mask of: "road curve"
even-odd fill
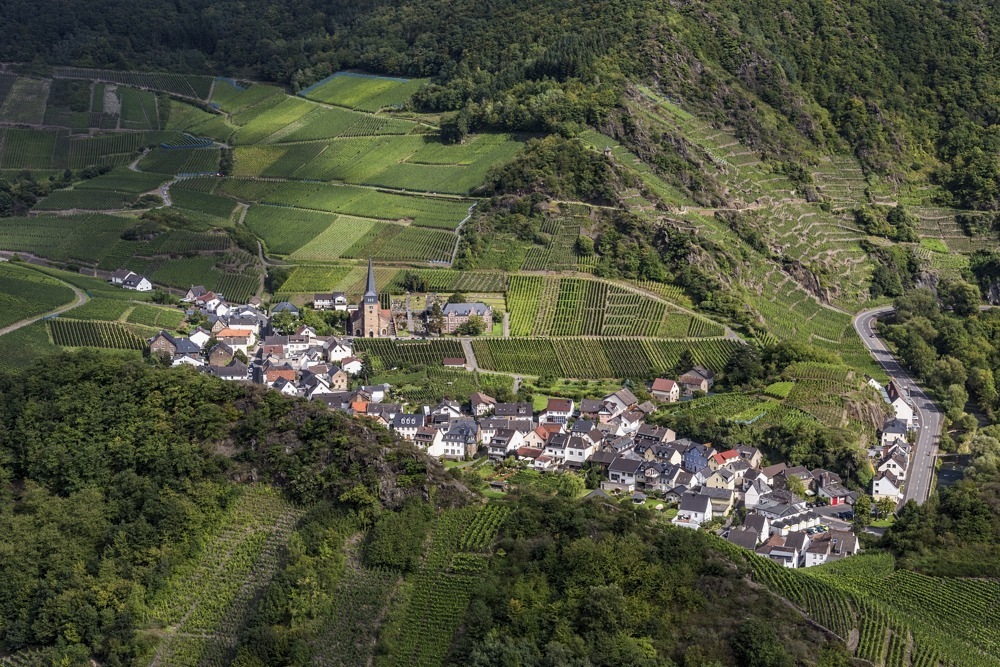
[[[891,306],[861,312],[854,317],[853,325],[862,341],[890,378],[897,380],[899,385],[909,387],[910,401],[919,420],[919,429],[904,486],[904,503],[911,499],[921,504],[929,497],[934,477],[934,469],[943,421],[943,414],[926,393],[908,374],[899,362],[889,351],[883,340],[879,338],[873,327],[876,319],[892,312]]]
[[[61,314],[86,303],[89,299],[86,293],[73,285],[60,281],[68,287],[72,289],[75,295],[75,299],[72,303],[64,305],[52,311],[17,322],[0,329],[0,336],[7,334],[51,316]]]

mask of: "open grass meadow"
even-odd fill
[[[19,321],[47,313],[74,300],[75,296],[72,290],[64,284],[52,277],[22,266],[3,261],[0,265],[0,329]]]

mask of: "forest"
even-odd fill
[[[581,5],[567,0],[538,3],[419,0],[409,3],[288,0],[277,3],[192,0],[171,4],[103,0],[70,7],[9,1],[0,6],[0,26],[22,38],[0,44],[0,59],[40,72],[55,64],[226,74],[284,84],[297,90],[345,67],[397,75],[433,77],[433,83],[417,93],[411,103],[422,110],[452,112],[443,127],[454,136],[482,127],[573,133],[591,124],[628,137],[634,126],[620,110],[636,84],[654,81],[664,95],[734,126],[746,144],[774,158],[799,160],[823,149],[849,147],[868,171],[901,180],[909,173],[928,174],[947,188],[949,202],[966,208],[993,209],[1000,205],[1000,166],[997,161],[996,104],[990,93],[997,81],[996,5],[982,0],[933,1],[867,0],[780,2],[718,0],[669,6],[647,0],[621,0]]]

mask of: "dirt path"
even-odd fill
[[[34,323],[49,317],[63,313],[82,305],[90,299],[85,292],[74,286],[60,280],[61,283],[72,289],[76,297],[73,303],[67,304],[47,313],[23,320],[10,325],[4,328],[0,329],[0,336],[7,334]]]
[[[465,338],[460,340],[467,362],[466,366],[470,371],[474,371],[478,370],[478,364],[471,343],[471,339]]]

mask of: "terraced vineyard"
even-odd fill
[[[268,584],[279,567],[280,552],[286,544],[302,511],[285,502],[276,490],[263,486],[253,486],[243,490],[194,559],[176,569],[165,585],[148,605],[148,621],[166,628],[156,654],[155,662],[173,667],[194,667],[205,664],[227,664],[235,652],[239,631],[244,625],[252,603]]]
[[[443,664],[454,635],[462,620],[477,581],[476,574],[485,570],[490,549],[509,513],[506,507],[491,504],[484,507],[470,507],[442,512],[436,523],[430,548],[419,570],[406,582],[396,604],[392,607],[381,640],[389,647],[389,654],[376,656],[375,665],[382,667],[433,665]]]
[[[996,667],[1000,662],[1000,625],[1000,583],[988,580],[929,577],[905,570],[895,570],[893,558],[886,554],[860,555],[825,565],[799,570],[786,569],[774,562],[720,540],[719,547],[748,568],[754,578],[798,607],[812,619],[832,631],[846,642],[853,635],[857,635],[856,656],[878,665],[948,665],[976,667]],[[906,661],[906,646],[912,648]]]

